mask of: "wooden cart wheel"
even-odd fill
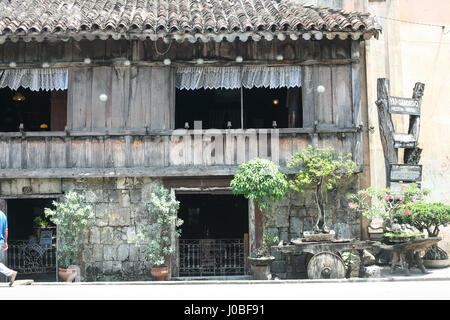
[[[309,261],[307,265],[307,273],[309,279],[330,279],[345,278],[345,266],[344,262],[341,257],[333,253],[329,252],[321,252],[314,255]]]

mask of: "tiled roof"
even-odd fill
[[[245,41],[249,35],[253,38],[264,37],[270,40],[275,35],[284,34],[294,38],[302,35],[305,39],[314,38],[319,39],[321,34],[331,38],[338,35],[342,38],[350,35],[354,38],[364,34],[366,39],[373,35],[377,36],[380,29],[374,18],[368,14],[356,12],[345,12],[341,10],[317,7],[303,6],[291,0],[113,0],[0,0],[0,41],[9,38],[13,40],[20,38],[41,41],[46,38],[62,39],[86,37],[141,38],[150,38],[154,41],[158,38],[174,38],[178,40],[202,40],[207,41],[212,38],[219,42],[226,36],[233,38],[232,34]]]

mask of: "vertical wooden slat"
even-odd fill
[[[124,113],[127,128],[141,128],[147,126],[149,126],[152,121],[150,117],[149,109],[151,108],[151,92],[152,94],[151,84],[154,80],[152,78],[152,68],[148,67],[140,67],[138,68],[132,68],[130,76],[131,78],[129,85],[129,102],[128,111],[126,107],[125,109],[129,113]],[[159,91],[155,94],[158,95]]]
[[[69,97],[68,106],[68,120],[72,119],[72,123],[68,123],[68,127],[75,129],[91,127],[90,114],[91,101],[92,83],[92,68],[71,68],[70,75]],[[87,122],[87,116],[89,113],[89,122]]]
[[[130,76],[131,72],[129,67],[114,67],[114,68],[111,74],[111,97],[110,108],[111,112],[109,117],[107,117],[107,127],[116,128],[122,128],[126,126],[126,121],[128,116],[128,112],[130,100],[129,101],[130,89]]]
[[[340,66],[332,66],[332,98],[333,108],[332,106],[333,114],[333,118],[332,123],[336,126],[340,128],[347,128],[352,126],[354,122],[353,119],[352,90],[352,78],[351,67],[348,65],[344,65]]]
[[[106,117],[107,113],[111,115],[111,77],[112,67],[94,67],[93,70],[92,79],[91,110],[91,118],[90,116],[91,125],[87,124],[87,128],[91,127],[92,129],[101,128],[105,128],[108,121],[107,121]],[[103,94],[106,94],[108,99],[105,101],[101,101],[99,97]],[[88,123],[89,121],[89,115],[88,117]]]
[[[314,68],[311,66],[302,66],[302,108],[303,128],[313,128],[315,119],[314,94],[315,88],[314,90],[313,72]]]
[[[323,92],[319,92],[315,89],[315,99],[314,97],[315,105],[315,109],[316,119],[318,122],[318,126],[330,127],[333,123],[333,87],[334,83],[332,83],[332,68],[329,66],[315,66],[313,75],[314,81],[314,87],[323,86],[326,90]]]

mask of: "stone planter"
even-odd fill
[[[249,261],[251,268],[254,281],[255,280],[268,280],[270,275],[270,268],[272,263],[275,259],[275,257],[271,256],[267,257],[255,258],[249,257],[248,260]]]
[[[422,259],[423,263],[426,268],[445,268],[450,266],[450,258],[442,260],[430,260]]]
[[[383,235],[383,242],[390,244],[403,243],[414,240],[423,239],[425,238],[425,235],[421,234],[423,235],[400,236],[390,235],[389,236]]]

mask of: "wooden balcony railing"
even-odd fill
[[[82,174],[89,176],[137,176],[149,174],[154,176],[193,175],[199,174],[210,175],[231,175],[238,165],[256,157],[268,158],[284,167],[294,153],[299,152],[309,144],[316,144],[322,147],[332,146],[337,151],[347,153],[351,152],[358,164],[362,165],[360,134],[356,128],[316,130],[310,129],[276,129],[184,130],[154,131],[148,132],[145,128],[141,130],[54,132],[24,132],[0,133],[0,177],[71,177]],[[204,168],[203,172],[199,172],[197,168]]]

